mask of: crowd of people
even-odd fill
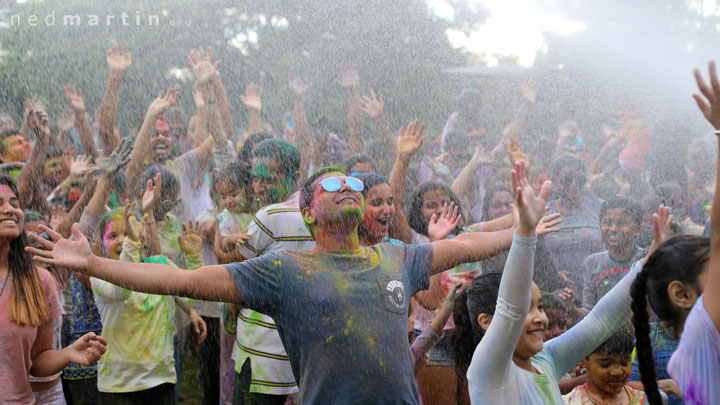
[[[653,172],[650,128],[631,112],[602,127],[604,134],[586,134],[572,121],[558,125],[558,133],[530,140],[521,137],[537,97],[532,85],[523,85],[521,110],[499,135],[484,129],[481,91],[467,87],[437,141],[425,140],[424,124],[413,120],[395,134],[385,116],[385,99],[372,90],[362,95],[358,71],[343,65],[339,82],[348,97],[347,134],[332,134],[324,116],[309,120],[303,99],[311,87],[293,70],[287,83],[294,102],[280,130],[263,121],[261,88],[251,83],[240,98],[250,118],[246,130],[237,130],[221,73],[209,47],[191,50],[188,64],[194,75],[194,114],[189,117],[177,106],[180,94],[171,88],[152,101],[139,128],[126,137],[116,128],[116,115],[126,102],[119,93],[133,57],[120,43],[107,51],[108,81],[95,118],[87,113],[82,91],[69,84],[63,90],[69,104],[53,125],[41,102],[27,100],[21,123],[2,115],[0,137],[0,404],[174,404],[181,400],[182,351],[189,345],[201,364],[197,375],[205,404],[347,404],[351,403],[466,404],[720,404],[720,199],[716,192],[720,169],[711,143],[699,135],[690,148],[711,158],[690,160],[674,177]],[[696,70],[698,107],[720,137],[720,83],[711,62],[709,85]]]

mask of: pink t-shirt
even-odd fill
[[[20,326],[9,320],[9,303],[12,287],[12,276],[8,274],[7,278],[0,279],[0,289],[6,284],[0,296],[0,403],[32,404],[36,401],[30,386],[28,377],[31,366],[31,351],[37,334],[38,326]],[[45,322],[51,322],[63,313],[57,294],[55,281],[48,271],[38,268],[38,273],[49,309],[49,319]]]

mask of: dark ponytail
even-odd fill
[[[476,321],[480,314],[494,315],[500,282],[501,274],[487,274],[475,278],[472,283],[460,292],[456,298],[453,309],[453,318],[455,326],[449,337],[449,341],[452,348],[456,372],[463,381],[477,345],[484,335],[484,331]]]
[[[636,342],[636,354],[642,381],[650,405],[661,405],[662,401],[657,385],[652,346],[649,335],[650,331],[649,315],[647,308],[648,303],[654,312],[668,327],[676,337],[684,317],[672,303],[668,296],[668,287],[671,282],[678,281],[690,285],[701,294],[697,281],[709,259],[710,249],[710,239],[702,237],[683,235],[671,239],[660,245],[650,257],[632,284],[630,291]]]
[[[657,405],[662,404],[662,399],[658,390],[652,344],[649,336],[650,332],[649,314],[647,308],[647,273],[643,270],[638,274],[631,287],[630,293],[632,301],[631,308],[633,315],[632,320],[634,327],[636,346],[636,355],[638,362],[641,379],[649,405]]]

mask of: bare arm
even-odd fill
[[[83,153],[92,157],[94,162],[97,158],[98,154],[95,145],[91,128],[85,112],[85,105],[81,89],[78,89],[74,86],[66,85],[64,88],[65,95],[69,103],[73,110],[75,117],[75,125],[78,129],[81,143],[83,149]]]
[[[93,332],[84,335],[72,344],[58,351],[51,350],[54,330],[53,325],[53,321],[49,320],[38,327],[37,334],[31,350],[32,366],[30,370],[30,375],[38,377],[45,377],[53,375],[61,371],[70,363],[89,365],[98,360],[106,350],[106,340],[100,336],[95,335]]]
[[[513,236],[513,230],[509,229],[504,231],[494,232],[475,232],[462,234],[452,239],[433,242],[433,255],[431,269],[433,275],[452,268],[464,263],[479,261],[496,255],[509,249]]]
[[[99,142],[104,154],[109,155],[112,150],[114,150],[119,140],[115,136],[115,132],[114,128],[117,112],[119,93],[120,88],[125,73],[132,63],[131,54],[128,50],[126,45],[118,44],[107,51],[107,62],[109,69],[109,78],[100,106],[98,121],[99,121]]]
[[[360,98],[358,93],[359,81],[358,71],[352,67],[347,65],[340,66],[340,74],[339,85],[343,88],[347,90],[348,96],[348,109],[349,141],[351,153],[356,154],[364,152],[364,143],[361,137],[362,115],[362,110],[360,104]]]
[[[719,331],[720,329],[720,182],[720,164],[716,163],[716,183],[711,212],[710,222],[711,232],[711,251],[706,285],[703,294],[703,300],[706,311]],[[710,77],[710,87],[705,83],[698,69],[694,73],[700,91],[705,99],[699,95],[693,95],[700,109],[711,124],[719,137],[720,125],[720,82],[717,76],[714,62],[710,61],[709,65]],[[718,149],[720,152],[720,140],[718,140]]]
[[[402,203],[404,199],[405,187],[405,181],[409,164],[412,157],[420,148],[424,140],[422,133],[424,129],[424,124],[418,125],[418,121],[409,124],[404,133],[400,130],[398,136],[396,147],[398,151],[397,157],[390,176],[389,182],[392,192],[396,214],[393,220],[391,229],[393,237],[407,243],[412,242],[412,230],[402,209]]]
[[[31,203],[31,196],[34,201],[42,199],[42,191],[40,187],[40,181],[37,181],[37,175],[43,172],[43,166],[50,139],[50,129],[47,114],[41,109],[30,111],[28,120],[30,129],[34,132],[37,140],[26,165],[24,166],[19,175],[17,183],[20,201],[23,208],[28,208]]]
[[[261,131],[261,110],[262,104],[261,100],[262,94],[262,90],[252,82],[246,87],[245,94],[241,96],[241,100],[243,103],[249,110],[249,120],[248,133],[253,134]]]
[[[225,267],[219,265],[202,267],[196,270],[188,271],[169,265],[124,262],[95,256],[90,249],[87,239],[78,231],[77,225],[73,225],[73,235],[78,239],[70,241],[43,225],[39,228],[48,233],[54,242],[50,242],[35,234],[30,235],[42,248],[27,248],[34,256],[34,260],[57,266],[62,266],[103,280],[129,290],[160,295],[173,295],[211,301],[242,303],[242,297]]]
[[[234,136],[235,131],[232,119],[232,112],[223,83],[219,74],[212,78],[212,80],[219,109],[225,131],[225,136]]]
[[[177,102],[178,94],[175,89],[169,89],[166,95],[161,91],[156,99],[150,104],[143,123],[134,143],[132,152],[130,156],[130,161],[126,170],[126,176],[128,188],[132,192],[136,190],[138,181],[144,165],[145,154],[149,147],[150,140],[155,122],[160,115],[171,107]]]
[[[304,95],[309,87],[294,70],[289,73],[289,86],[292,93],[294,101],[293,106],[293,112],[295,145],[301,153],[300,181],[304,181],[304,176],[307,176],[309,169],[313,159],[313,143],[311,140],[310,131],[304,106]]]

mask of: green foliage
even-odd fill
[[[84,90],[88,113],[95,115],[107,81],[106,50],[119,41],[127,44],[133,56],[133,63],[126,75],[121,91],[117,125],[123,133],[139,127],[147,107],[160,90],[175,86],[181,94],[179,106],[189,114],[193,114],[192,87],[194,79],[187,67],[187,57],[191,48],[201,45],[213,45],[215,58],[220,60],[220,71],[231,102],[236,126],[247,126],[247,112],[239,99],[246,85],[255,81],[263,90],[263,119],[281,130],[283,114],[292,110],[292,99],[287,84],[288,71],[296,67],[311,86],[305,98],[310,121],[321,115],[330,119],[332,130],[344,136],[347,126],[347,96],[337,84],[338,65],[345,63],[355,66],[360,74],[362,94],[372,88],[385,95],[387,116],[393,129],[414,117],[436,123],[434,130],[439,130],[456,103],[457,90],[443,83],[442,68],[464,64],[464,57],[450,46],[444,34],[447,23],[430,16],[423,0],[406,0],[390,2],[384,0],[322,1],[247,1],[207,0],[202,2],[173,0],[102,2],[88,0],[31,2],[11,5],[8,18],[19,14],[20,22],[0,31],[0,47],[4,54],[0,60],[0,105],[20,117],[23,99],[35,98],[43,101],[53,117],[67,104],[61,89],[66,84],[75,84]],[[64,15],[80,15],[81,25],[70,26],[63,23]],[[160,15],[160,26],[148,26],[149,15]],[[88,26],[90,15],[99,15],[99,26]],[[29,15],[38,15],[37,26],[28,25]],[[45,17],[55,14],[55,25],[46,25]],[[127,26],[122,25],[120,15],[127,12]],[[107,15],[115,15],[108,26],[105,19]]]

